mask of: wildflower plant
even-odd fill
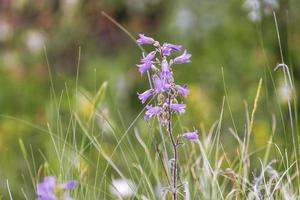
[[[143,75],[148,72],[154,86],[142,93],[138,93],[138,97],[143,105],[152,97],[157,97],[154,105],[146,105],[145,120],[149,120],[155,117],[157,117],[162,127],[164,127],[170,140],[173,155],[173,166],[171,170],[172,181],[169,188],[172,194],[173,200],[177,200],[178,196],[178,186],[177,182],[178,178],[178,171],[177,166],[178,158],[178,154],[177,150],[179,145],[179,139],[182,138],[192,141],[196,141],[198,138],[198,133],[197,131],[181,134],[176,137],[172,130],[172,115],[185,113],[186,104],[178,101],[179,97],[187,97],[189,90],[187,89],[187,85],[177,85],[174,80],[173,67],[179,64],[183,64],[191,62],[191,55],[185,49],[180,56],[173,58],[171,53],[182,51],[183,47],[179,45],[167,43],[162,44],[150,37],[148,37],[143,34],[139,34],[138,44],[143,45],[152,45],[155,49],[147,54],[142,54],[141,63],[137,65],[139,72]]]

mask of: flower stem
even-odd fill
[[[172,168],[172,194],[173,200],[177,200],[177,161],[178,157],[177,152],[177,142],[175,142],[172,131],[172,120],[171,103],[171,98],[169,94],[169,103],[168,101],[169,107],[169,116],[168,121],[167,132],[168,132],[172,147],[173,153],[174,162],[174,166]]]

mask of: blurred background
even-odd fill
[[[20,138],[36,160],[37,169],[44,162],[40,152],[47,151],[51,142],[49,136],[36,127],[47,127],[47,123],[52,121],[50,69],[56,94],[60,96],[65,88],[76,88],[76,77],[79,59],[78,89],[93,96],[104,81],[108,84],[104,102],[100,109],[116,123],[122,121],[126,128],[142,109],[136,93],[148,89],[147,79],[140,76],[135,66],[141,57],[141,52],[137,45],[121,30],[101,14],[102,10],[127,29],[135,37],[141,32],[160,41],[183,45],[193,56],[190,64],[175,67],[176,81],[181,84],[187,83],[191,92],[186,101],[188,105],[186,114],[181,121],[188,129],[197,128],[207,131],[219,117],[226,88],[228,99],[237,130],[242,134],[245,126],[246,114],[245,101],[251,111],[260,77],[263,78],[263,87],[258,107],[252,143],[254,149],[266,145],[271,134],[273,114],[276,120],[276,128],[275,137],[278,144],[283,146],[288,144],[289,130],[282,128],[288,118],[287,103],[291,98],[293,91],[284,84],[282,70],[272,71],[281,61],[274,19],[272,11],[276,12],[285,62],[292,70],[296,88],[299,83],[300,45],[300,0],[229,0],[225,1],[213,0],[42,0],[0,0],[0,183],[0,194],[7,197],[6,179],[10,180],[10,187],[16,199],[21,199],[22,193],[20,188],[25,187],[29,172],[19,144]],[[232,138],[227,139],[228,128],[234,126],[227,105],[225,108],[222,137],[226,150],[234,152]],[[83,96],[77,95],[70,97],[79,102],[79,109],[84,113],[89,111],[89,106]],[[62,101],[60,107],[63,112],[69,109],[67,101]]]

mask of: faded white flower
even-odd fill
[[[244,4],[243,3],[243,7],[248,13],[248,18],[253,22],[257,22],[261,20],[261,14],[260,12],[261,8],[261,4],[260,0],[246,0]]]
[[[278,0],[246,0],[243,5],[243,9],[247,11],[248,13],[248,18],[253,22],[257,22],[261,21],[263,15],[269,15],[273,12],[272,11],[279,9],[279,4]]]
[[[272,12],[273,11],[279,9],[279,4],[278,0],[263,0],[264,8],[263,6],[264,12],[266,15],[270,15]]]
[[[40,52],[45,44],[46,40],[46,38],[41,32],[34,30],[30,30],[32,31],[28,31],[25,38],[25,43],[27,47],[32,53],[36,53]]]
[[[279,98],[282,103],[286,103],[291,100],[292,96],[292,91],[291,87],[283,82],[283,84],[282,82],[279,88]]]
[[[128,198],[129,197],[133,197],[135,194],[135,190],[136,186],[135,185],[131,180],[125,179],[114,179],[113,181],[112,179],[112,184],[110,188],[111,193],[117,196],[122,197]]]
[[[196,22],[196,18],[195,13],[193,13],[191,9],[183,7],[180,7],[176,15],[176,24],[180,30],[181,32],[186,33],[192,29],[193,28],[194,28]]]

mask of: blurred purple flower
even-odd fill
[[[151,67],[152,66],[152,62],[151,61],[147,61],[145,62],[137,65],[137,66],[139,70],[139,71],[141,74],[142,75],[148,71]]]
[[[186,105],[182,103],[178,104],[171,104],[171,108],[172,110],[180,113],[184,113],[185,111]]]
[[[177,64],[189,63],[191,60],[190,61],[191,56],[192,55],[188,53],[187,54],[186,49],[183,54],[179,56],[174,59],[174,63]]]
[[[195,132],[188,132],[183,134],[182,137],[188,140],[195,141],[199,140],[198,139],[198,131],[193,131]]]
[[[54,192],[55,192],[56,184],[56,178],[52,176],[45,176],[43,182],[37,184],[37,190],[38,200],[57,200],[57,198]]]
[[[78,184],[78,182],[74,180],[71,180],[67,182],[63,185],[64,190],[65,189],[66,189],[70,190],[75,188]]]
[[[138,44],[142,45],[149,44],[153,44],[155,41],[153,38],[145,36],[144,34],[139,34],[139,39],[137,41]]]
[[[56,178],[53,176],[46,176],[45,178],[44,176],[43,182],[37,184],[37,193],[38,197],[37,200],[59,200],[57,199],[66,200],[72,200],[74,199],[70,197],[69,194],[68,190],[74,189],[77,186],[78,182],[74,180],[67,181],[66,183],[62,184],[57,184],[56,182]],[[58,193],[59,196],[57,196],[56,191],[57,188],[61,190],[62,189],[63,189],[63,193],[62,194]]]
[[[177,88],[178,93],[184,97],[185,97],[191,92],[187,89],[187,85],[186,84],[182,86],[178,85],[176,85],[176,90]]]
[[[138,97],[141,101],[143,105],[147,100],[149,98],[153,95],[153,89],[148,89],[150,90],[147,90],[144,92],[140,94],[138,92]]]
[[[160,114],[161,110],[162,110],[161,107],[157,106],[154,107],[150,105],[151,106],[146,106],[147,111],[145,113],[145,119],[148,120],[152,118],[154,116]]]
[[[171,52],[172,50],[179,51],[181,50],[182,46],[180,45],[165,43],[164,43],[162,47],[162,52],[163,56],[170,56],[171,54]]]

